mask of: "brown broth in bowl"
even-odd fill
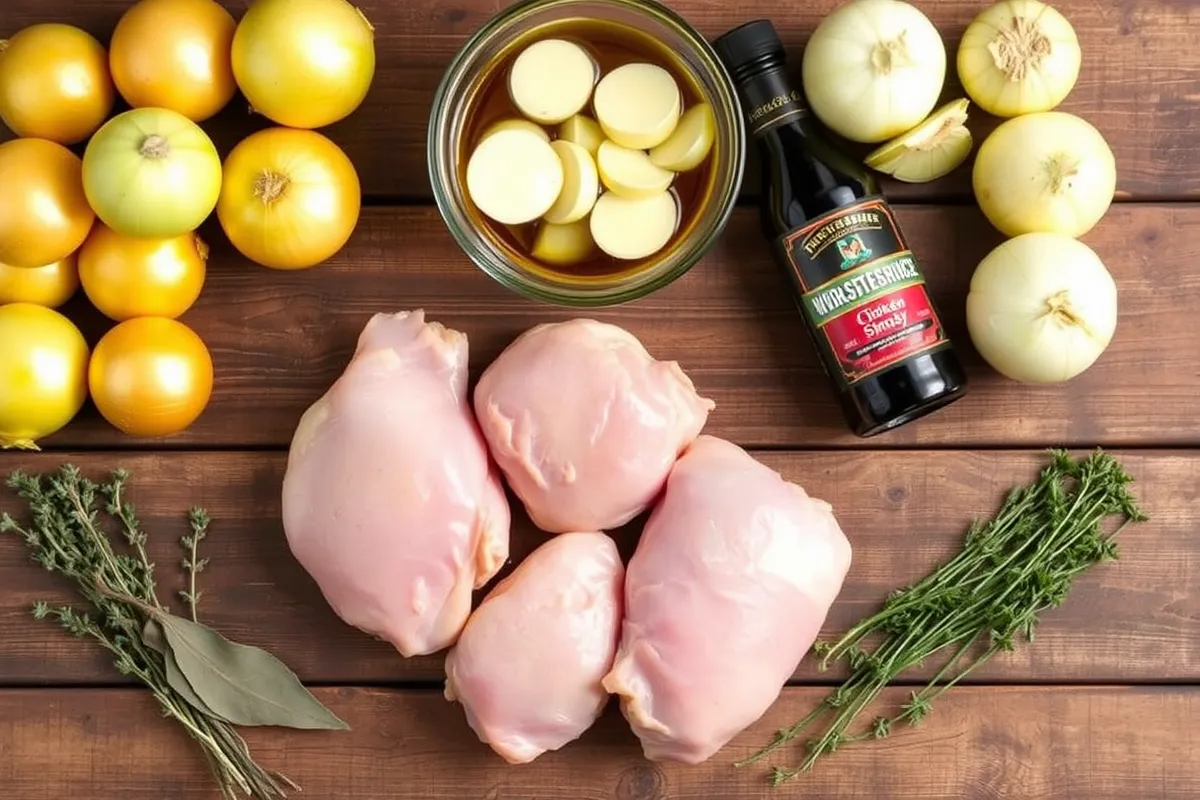
[[[519,225],[503,225],[482,214],[465,191],[467,166],[472,153],[490,127],[501,120],[525,118],[510,96],[508,81],[511,66],[519,54],[536,41],[550,38],[565,39],[580,45],[589,53],[599,67],[597,80],[622,65],[641,62],[657,65],[670,72],[683,96],[682,112],[707,99],[676,53],[651,36],[628,25],[606,20],[575,18],[548,23],[513,41],[487,66],[467,104],[463,134],[458,144],[457,172],[470,222],[521,268],[547,277],[587,280],[631,276],[658,262],[689,234],[715,193],[716,161],[720,156],[716,142],[703,162],[695,169],[677,173],[670,187],[679,208],[679,222],[669,242],[652,255],[638,260],[616,259],[595,246],[590,257],[569,265],[550,264],[534,258],[532,250],[541,220]],[[558,125],[541,125],[552,141],[557,137]],[[596,119],[592,98],[580,113]]]

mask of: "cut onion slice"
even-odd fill
[[[716,120],[711,106],[706,103],[700,103],[685,111],[674,131],[666,141],[651,150],[649,154],[650,160],[656,166],[677,172],[689,171],[700,165],[708,155],[714,142],[716,131]]]
[[[599,179],[596,166],[590,154],[582,146],[563,140],[556,140],[551,145],[562,163],[563,185],[556,202],[543,217],[548,222],[558,224],[566,224],[582,219],[590,212],[599,194]]]
[[[532,132],[519,129],[510,129],[495,133],[484,140],[476,147],[468,163],[466,179],[469,196],[483,214],[500,223],[516,225],[532,221],[544,215],[554,204],[562,190],[564,179],[562,163],[552,146]]]
[[[678,227],[679,211],[674,194],[663,192],[639,199],[623,197],[613,192],[606,192],[596,202],[590,218],[591,233],[598,247],[612,257],[624,260],[635,260],[653,255],[666,245]]]
[[[630,63],[614,69],[601,79],[595,90],[594,107],[600,126],[608,137],[619,145],[632,149],[649,149],[657,146],[666,140],[677,126],[682,109],[682,95],[674,79],[668,71],[656,65],[645,63]]]
[[[579,263],[587,258],[594,252],[595,246],[587,219],[581,219],[575,222],[564,224],[543,223],[539,226],[532,250],[533,257],[543,262],[558,266],[567,266]]]
[[[480,138],[480,142],[493,134],[505,130],[511,130],[515,129],[526,130],[537,135],[549,144],[551,136],[539,125],[529,120],[521,118],[509,118],[494,123],[486,129]]]
[[[591,118],[584,115],[575,115],[562,123],[558,130],[558,138],[580,145],[594,157],[600,145],[605,139],[604,133],[597,122]]]
[[[515,106],[529,119],[544,124],[558,124],[582,110],[590,99],[596,82],[598,67],[590,55],[580,45],[561,39],[545,39],[530,45],[515,59],[509,75],[509,91]]]
[[[966,127],[968,101],[964,98],[947,104],[933,113],[919,126],[871,152],[864,161],[867,166],[880,172],[892,175],[899,180],[911,183],[922,183],[935,180],[951,172],[966,161],[973,147],[972,135]]]
[[[606,187],[616,194],[633,199],[648,197],[666,191],[674,178],[674,173],[654,165],[645,151],[628,149],[606,140],[600,147],[597,154],[597,164],[600,177]]]

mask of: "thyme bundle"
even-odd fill
[[[932,702],[999,652],[1013,650],[1019,637],[1032,643],[1041,612],[1061,605],[1077,576],[1098,563],[1119,557],[1114,537],[1130,523],[1147,520],[1129,489],[1132,479],[1114,457],[1098,450],[1080,460],[1056,449],[1034,483],[1012,489],[995,518],[971,524],[960,552],[918,583],[892,593],[878,613],[858,623],[835,643],[818,642],[814,647],[821,671],[844,658],[852,673],[809,714],[793,726],[779,731],[768,745],[736,766],[757,763],[807,732],[820,719],[833,715],[822,733],[807,740],[807,755],[797,767],[772,769],[771,782],[777,786],[812,769],[819,759],[845,745],[888,736],[899,723],[915,726],[930,712]],[[910,693],[909,700],[892,716],[877,716],[862,731],[849,733],[850,726],[900,673],[919,666],[945,650],[950,656],[926,686]],[[1103,524],[1114,516],[1121,521],[1114,532],[1105,534]],[[870,652],[862,642],[874,634],[881,638]]]
[[[71,635],[93,639],[113,655],[116,669],[148,686],[167,717],[175,719],[201,747],[226,800],[248,795],[256,800],[285,799],[287,789],[300,789],[291,780],[258,765],[234,725],[268,725],[312,729],[344,729],[348,727],[307,691],[289,668],[265,650],[235,643],[199,622],[197,577],[209,563],[198,556],[199,544],[207,537],[211,520],[202,508],[189,511],[189,533],[181,538],[186,587],[179,594],[189,615],[175,616],[158,598],[155,569],[145,548],[148,538],[124,492],[131,475],[125,470],[114,471],[109,482],[96,485],[70,464],[45,478],[18,471],[11,474],[6,484],[28,503],[31,521],[22,525],[8,514],[0,514],[0,533],[15,533],[25,541],[33,560],[43,567],[73,580],[86,608],[37,602],[32,609],[35,618],[55,620]],[[116,553],[101,517],[101,510],[112,519],[131,552]]]

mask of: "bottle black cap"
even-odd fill
[[[785,48],[772,22],[766,18],[746,23],[723,34],[714,41],[714,48],[720,58],[731,72],[736,72],[741,68],[765,56],[775,55],[781,58],[785,55]]]

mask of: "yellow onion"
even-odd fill
[[[237,84],[255,111],[275,122],[288,127],[314,129],[335,123],[355,111],[365,98],[375,74],[374,30],[363,14],[346,0],[254,0],[237,26],[232,45],[232,67]]]
[[[141,238],[165,238],[179,236],[196,229],[215,208],[221,186],[221,162],[215,146],[204,131],[187,117],[165,108],[137,108],[119,115],[105,124],[88,143],[83,160],[83,183],[88,201],[102,222],[122,235]]]
[[[89,360],[89,348],[82,334],[71,321],[57,311],[38,305],[22,303],[0,306],[0,448],[38,449],[37,441],[59,431],[77,415],[88,395],[87,375]]]
[[[0,120],[19,136],[46,139],[64,145],[77,144],[95,132],[106,119],[113,106],[115,94],[104,46],[91,35],[79,28],[61,23],[39,23],[24,28],[7,41],[0,41]]]
[[[76,252],[56,262],[40,267],[30,268],[16,267],[0,263],[0,305],[11,303],[30,303],[56,309],[63,305],[73,296],[80,286]]]

